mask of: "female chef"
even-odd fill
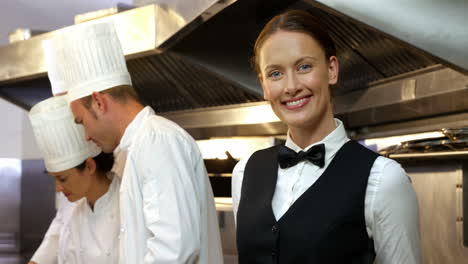
[[[53,264],[57,262],[57,250],[64,219],[68,219],[70,214],[73,210],[75,203],[71,203],[61,192],[56,192],[56,215],[52,221],[40,245],[35,252],[28,264]],[[51,91],[54,96],[59,96],[67,94],[68,88],[64,81],[64,74],[62,64],[66,57],[63,50],[64,43],[62,33],[58,33],[51,39],[44,40],[42,44],[44,56],[47,68],[48,76],[51,86]]]
[[[333,41],[308,12],[302,11],[288,11],[273,18],[264,28],[256,40],[254,51],[254,63],[264,94],[276,115],[289,127],[285,144],[258,151],[237,164],[233,173],[233,206],[237,222],[237,241],[240,263],[373,263],[374,259],[380,264],[421,263],[420,249],[418,209],[416,196],[408,177],[397,162],[377,155],[348,138],[342,122],[334,118],[330,92],[330,87],[338,83],[339,65]]]
[[[119,207],[119,179],[110,173],[113,163],[112,154],[105,154],[92,143],[85,140],[83,127],[74,123],[74,119],[64,96],[56,96],[43,101],[34,106],[29,114],[35,137],[40,150],[44,157],[45,166],[50,176],[54,178],[56,185],[56,190],[63,193],[70,202],[77,202],[75,207],[64,222],[60,232],[57,252],[58,263],[118,263]]]

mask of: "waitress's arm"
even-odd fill
[[[371,170],[366,196],[366,222],[368,226],[368,230],[374,241],[374,246],[376,253],[376,263],[381,264],[418,264],[422,263],[421,256],[418,203],[416,195],[409,178],[401,166],[397,162],[380,156],[375,162]]]

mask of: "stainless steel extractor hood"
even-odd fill
[[[414,122],[424,119],[451,116],[445,122],[467,111],[468,106],[463,97],[466,93],[468,67],[465,53],[459,47],[468,43],[468,36],[459,30],[458,23],[467,18],[459,16],[461,3],[456,1],[445,4],[445,12],[438,13],[437,20],[445,23],[444,32],[438,27],[424,26],[424,19],[432,19],[438,3],[416,1],[407,8],[388,8],[386,15],[372,6],[367,7],[365,14],[344,1],[332,0],[311,1],[273,0],[171,1],[167,0],[159,4],[141,7],[86,23],[93,23],[110,19],[115,21],[136,89],[143,101],[153,106],[159,112],[177,121],[199,137],[245,134],[283,134],[286,128],[276,120],[267,122],[259,117],[255,122],[245,123],[242,118],[235,117],[236,113],[256,117],[258,107],[263,107],[261,88],[249,63],[255,38],[265,22],[274,15],[288,8],[304,9],[312,13],[329,32],[336,43],[340,62],[340,84],[333,92],[337,115],[344,120],[354,134],[364,137],[370,133],[385,133],[395,123],[408,122],[409,126],[415,127]],[[0,48],[0,95],[26,108],[51,94],[46,76],[40,42],[56,33],[51,32]],[[419,3],[421,12],[411,20],[419,27],[397,23],[392,28],[389,23],[400,15],[409,15]],[[218,115],[221,110],[232,113],[224,117]],[[368,5],[386,5],[383,0]],[[462,126],[459,116],[454,126]],[[450,36],[443,46],[443,36]]]

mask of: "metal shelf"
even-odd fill
[[[396,159],[428,159],[426,158],[435,159],[448,159],[452,158],[459,159],[468,159],[468,151],[445,151],[441,152],[437,152],[419,153],[407,153],[393,154],[389,155],[389,158]]]

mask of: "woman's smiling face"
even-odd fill
[[[338,61],[334,55],[327,59],[323,49],[314,38],[307,34],[300,32],[279,30],[267,38],[259,50],[258,66],[260,71],[259,77],[264,93],[264,98],[269,101],[275,113],[283,122],[292,127],[308,127],[316,125],[328,113],[332,113],[332,107],[329,86],[336,84],[338,73]]]

